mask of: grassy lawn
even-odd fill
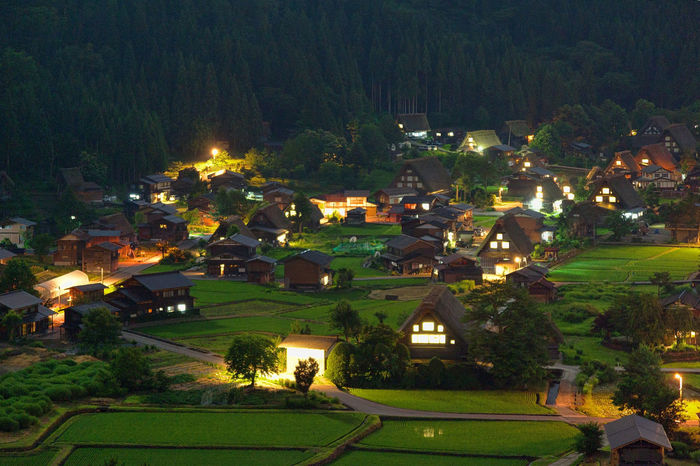
[[[386,390],[364,389],[352,389],[351,394],[373,401],[395,407],[429,411],[436,411],[462,413],[496,413],[519,414],[555,414],[552,410],[536,403],[536,394],[532,392],[508,391],[468,391],[446,390]]]
[[[573,447],[573,440],[578,431],[575,427],[559,422],[532,421],[528,422],[502,421],[403,420],[385,420],[382,428],[364,439],[360,443],[368,446],[404,449],[418,451],[445,451],[489,455],[523,455],[536,457],[563,452]]]
[[[448,456],[424,454],[404,453],[385,452],[354,450],[342,456],[332,464],[342,466],[369,465],[401,466],[408,465],[428,466],[435,465],[449,465],[460,464],[478,466],[518,466],[527,464],[526,460],[494,458]]]
[[[364,257],[336,257],[333,261],[331,265],[334,270],[338,270],[342,268],[348,268],[353,270],[356,278],[371,277],[378,277],[387,276],[387,273],[374,268],[369,268],[361,267],[366,258]]]
[[[384,322],[394,328],[398,328],[405,319],[418,305],[420,301],[385,301],[370,299],[350,301],[352,308],[358,310],[361,318],[373,324],[378,323],[378,320],[374,314],[379,311],[386,312],[387,316]],[[284,314],[285,317],[289,317],[314,320],[327,321],[329,313],[337,304],[330,304],[328,305],[318,306],[297,310]]]
[[[662,367],[686,368],[700,368],[700,361],[679,361],[677,362],[671,362],[662,364]],[[700,388],[700,385],[697,387]]]
[[[611,349],[603,346],[599,337],[567,336],[565,344],[560,346],[560,349],[564,355],[566,363],[571,363],[580,364],[586,361],[593,360],[602,361],[614,366],[619,363],[624,365],[627,361],[628,357],[628,353],[621,351]],[[580,361],[570,361],[570,359],[575,359],[576,355],[580,356]],[[581,354],[577,353],[581,350]]]
[[[371,289],[385,289],[408,286],[426,285],[428,283],[428,279],[424,277],[408,278],[381,279],[373,280],[353,281],[353,287],[357,287]]]
[[[280,290],[270,286],[263,286],[251,283],[216,280],[193,280],[195,286],[191,289],[191,293],[196,299],[196,306],[201,307],[210,306],[222,303],[227,303],[252,299],[267,300],[300,305],[307,304],[314,302],[314,297],[304,294]]]
[[[479,226],[486,229],[490,229],[495,223],[499,217],[495,216],[475,215],[473,218],[473,224],[475,227]]]
[[[201,314],[206,317],[258,314],[275,314],[286,310],[295,309],[296,305],[287,304],[274,301],[254,300],[205,308],[201,310]]]
[[[150,327],[140,329],[145,333],[165,338],[178,338],[222,334],[231,334],[239,332],[253,331],[271,333],[281,335],[287,334],[294,319],[270,316],[256,316],[254,317],[246,317],[195,321]],[[309,322],[313,334],[328,334],[329,330],[328,326],[324,324]],[[307,322],[302,322],[303,326]]]
[[[74,418],[61,428],[55,439],[56,444],[88,445],[98,443],[117,445],[134,445],[241,446],[300,446],[309,447],[326,445],[344,435],[360,425],[366,415],[358,413],[323,413],[305,414],[285,412],[224,412],[220,413],[204,412],[117,412],[113,413],[84,414]]]
[[[44,449],[38,453],[32,454],[22,454],[18,453],[5,455],[0,454],[0,463],[4,466],[44,466],[50,464],[57,452],[57,450],[49,449]]]
[[[689,248],[679,248],[664,246],[621,246],[603,245],[582,253],[570,261],[553,269],[550,273],[549,278],[554,281],[567,281],[580,282],[599,280],[604,277],[606,281],[616,282],[629,281],[646,281],[653,272],[669,272],[674,280],[684,279],[688,274],[696,270],[700,255],[697,249]]]
[[[259,464],[272,465],[293,465],[314,455],[310,452],[291,450],[230,450],[220,449],[216,450],[196,449],[157,449],[135,448],[78,448],[69,456],[64,464],[68,466],[85,466],[103,464],[112,459],[116,459],[118,464],[147,464],[153,466],[187,466],[197,464],[220,465]]]
[[[186,263],[184,264],[157,264],[146,269],[141,273],[148,274],[159,273],[163,272],[180,271],[185,270],[192,267],[192,263]]]

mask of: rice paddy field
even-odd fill
[[[664,246],[603,245],[582,253],[566,263],[556,267],[551,271],[548,278],[558,282],[586,282],[591,281],[630,282],[647,281],[654,272],[669,272],[673,280],[682,280],[697,269],[700,258],[700,250],[693,248],[683,248]]]
[[[310,452],[291,450],[273,450],[219,449],[215,450],[190,448],[166,449],[132,448],[86,448],[82,447],[74,450],[63,464],[67,466],[88,466],[104,464],[113,459],[117,460],[118,464],[133,465],[147,464],[153,466],[187,466],[199,464],[204,465],[226,465],[261,464],[273,466],[284,466],[298,463],[314,455]]]

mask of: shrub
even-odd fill
[[[335,384],[340,387],[344,387],[348,385],[350,381],[350,362],[354,349],[352,344],[345,342],[338,342],[328,356],[324,375]]]
[[[583,303],[573,303],[565,310],[561,312],[561,318],[565,321],[571,323],[579,323],[591,317],[598,315],[599,311],[593,306],[589,304]]]
[[[67,401],[71,399],[71,395],[72,393],[69,385],[65,385],[54,385],[49,387],[44,390],[44,394],[50,398],[53,402],[60,401]]]
[[[689,447],[686,443],[678,441],[672,441],[671,443],[673,450],[671,454],[674,458],[683,459],[687,459],[691,457],[691,455]]]
[[[445,371],[445,366],[441,359],[435,356],[429,361],[428,368],[428,383],[431,388],[439,388],[442,383]]]
[[[700,450],[694,450],[690,455],[690,456],[695,462],[699,462],[700,464]]]
[[[20,412],[12,415],[12,417],[19,425],[21,429],[23,429],[37,423],[38,421],[37,417],[28,414],[24,412]]]
[[[580,431],[577,435],[575,442],[576,451],[584,454],[590,456],[597,452],[602,445],[602,441],[603,431],[597,423],[592,422],[579,425],[578,427]]]
[[[289,409],[313,409],[319,407],[319,402],[313,399],[313,397],[306,398],[306,397],[298,395],[290,395],[285,398],[285,407]]]
[[[16,431],[20,429],[20,424],[14,419],[8,416],[0,416],[0,431],[8,432],[12,432]]]

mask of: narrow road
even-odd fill
[[[122,337],[127,340],[135,341],[137,344],[144,345],[154,346],[162,350],[184,355],[197,360],[223,366],[224,364],[224,358],[219,355],[213,353],[200,351],[181,345],[155,338],[149,337],[126,330],[122,330]]]
[[[156,255],[145,260],[144,262],[133,265],[118,268],[114,273],[104,278],[103,284],[107,286],[111,286],[121,282],[129,278],[133,275],[137,274],[150,267],[156,264],[160,261],[160,256]]]

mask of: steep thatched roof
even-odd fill
[[[649,161],[646,165],[656,165],[661,167],[670,172],[676,171],[678,167],[671,153],[667,149],[663,143],[658,143],[645,146],[641,148],[635,157],[636,162],[641,165],[644,159],[648,159]]]
[[[668,134],[676,141],[682,152],[689,153],[695,153],[697,146],[697,141],[685,124],[674,124],[669,126],[664,130],[664,134]]]
[[[467,344],[465,334],[467,326],[463,321],[466,310],[462,304],[450,291],[445,285],[438,285],[432,287],[427,295],[409,317],[407,318],[399,329],[399,332],[408,332],[417,318],[425,312],[429,311],[435,314],[451,332],[456,338]]]
[[[452,179],[449,173],[444,167],[437,157],[425,157],[421,158],[408,160],[404,161],[404,167],[408,166],[419,176],[424,186],[426,192],[433,192],[448,191],[451,189]]]
[[[427,117],[426,113],[416,113],[414,114],[401,114],[397,115],[397,123],[401,125],[401,129],[405,132],[409,133],[414,132],[430,131],[431,129]]]

